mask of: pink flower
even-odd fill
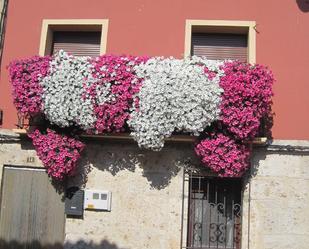
[[[271,109],[273,92],[272,91],[272,85],[274,81],[272,74],[268,69],[260,65],[256,65],[252,66],[249,64],[234,61],[225,63],[222,68],[226,74],[220,79],[220,86],[224,89],[224,93],[222,95],[222,101],[220,106],[221,110],[221,115],[220,119],[228,131],[232,133],[235,139],[246,140],[251,140],[258,134],[262,118],[269,119],[272,117]],[[266,129],[270,129],[269,125]],[[271,123],[270,119],[268,123]]]
[[[35,56],[28,59],[16,61],[11,62],[8,67],[9,69],[9,73],[10,81],[12,85],[13,92],[12,92],[14,103],[17,109],[22,115],[27,116],[32,116],[40,112],[42,108],[42,100],[41,98],[43,90],[39,82],[39,77],[44,77],[48,74],[49,66],[49,62],[51,61],[51,57],[47,56],[43,57]]]
[[[32,133],[28,135],[32,140],[38,156],[42,160],[43,164],[47,171],[48,175],[58,180],[64,180],[66,176],[74,175],[77,164],[76,163],[79,158],[81,153],[84,148],[84,144],[74,138],[70,138],[64,135],[57,134],[54,130],[47,129],[47,133],[43,134],[38,130],[36,130]]]
[[[195,150],[196,154],[202,159],[203,164],[211,169],[215,172],[222,177],[239,177],[243,175],[243,174],[249,166],[249,158],[250,152],[248,146],[238,143],[229,137],[221,133],[215,133],[210,135],[210,137],[201,141],[196,145]]]

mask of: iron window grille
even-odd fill
[[[213,249],[217,248],[234,249],[240,249],[241,245],[241,179],[233,179],[210,177],[195,173],[189,172],[189,184],[188,207],[187,232],[187,242],[184,248],[189,249]]]

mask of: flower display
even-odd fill
[[[9,67],[11,81],[13,88],[13,98],[17,109],[22,115],[34,116],[42,112],[49,123],[62,128],[73,127],[89,133],[121,132],[129,129],[133,138],[142,149],[161,150],[165,140],[175,132],[205,137],[196,146],[195,151],[205,166],[210,168],[220,176],[227,177],[240,177],[249,166],[249,151],[248,146],[258,134],[260,127],[270,128],[268,120],[272,115],[271,109],[273,92],[272,85],[274,80],[271,72],[265,66],[248,64],[237,61],[216,61],[194,56],[190,58],[182,59],[169,58],[103,55],[93,58],[72,56],[60,50],[54,57],[33,57],[29,59],[12,62]],[[49,175],[58,179],[64,179],[66,175],[74,174],[76,162],[84,145],[75,139],[58,134],[54,131],[48,129],[45,135],[36,131],[30,135],[37,151]]]
[[[15,105],[17,109],[22,115],[27,116],[31,116],[41,112],[42,108],[42,97],[43,89],[40,83],[41,79],[47,76],[49,72],[49,64],[52,58],[48,56],[43,57],[35,56],[34,57],[27,59],[16,61],[11,62],[9,66],[9,73],[10,79],[13,89],[13,100]]]
[[[220,85],[223,89],[222,99],[220,107],[221,111],[220,118],[227,129],[230,132],[234,135],[236,139],[245,140],[251,140],[256,136],[260,126],[261,119],[271,117],[271,109],[273,92],[272,91],[272,84],[274,80],[271,72],[261,65],[256,65],[252,66],[249,64],[234,61],[225,63],[223,67],[224,75],[220,81]]]
[[[212,170],[222,177],[238,177],[242,176],[245,171],[249,166],[249,159],[250,153],[248,145],[240,144],[233,139],[221,133],[216,133],[209,136],[209,138],[202,140],[195,148],[196,154],[202,158],[202,163],[208,166]]]
[[[32,133],[28,135],[32,140],[38,156],[47,170],[48,175],[58,180],[63,180],[67,176],[71,176],[75,174],[76,164],[84,147],[83,143],[73,138],[63,135],[57,134],[54,130],[47,129],[46,134],[42,134],[39,130],[36,130]]]
[[[73,125],[77,125],[84,129],[90,129],[96,121],[93,109],[93,105],[89,95],[84,89],[84,87],[89,87],[94,81],[91,74],[92,66],[89,62],[87,57],[75,57],[66,53],[61,50],[50,63],[49,70],[49,74],[41,80],[40,84],[43,89],[42,99],[43,101],[43,111],[47,118],[52,124],[56,124],[60,127],[68,127]]]
[[[208,126],[219,117],[220,110],[219,107],[222,90],[219,86],[219,81],[224,72],[218,68],[223,62],[210,61],[197,57],[189,58],[182,60],[171,58],[166,59],[159,57],[149,59],[146,63],[140,65],[135,68],[138,77],[144,79],[143,83],[140,90],[137,95],[139,106],[133,108],[128,124],[131,130],[131,134],[138,143],[140,147],[156,150],[160,150],[164,145],[164,139],[171,136],[174,131],[186,132],[197,136]],[[204,66],[213,67],[219,72],[212,79],[205,77]]]
[[[97,81],[86,89],[91,94],[91,98],[94,104],[93,107],[96,118],[96,121],[93,129],[95,133],[110,132],[118,132],[123,131],[125,124],[129,117],[129,111],[133,103],[133,96],[138,93],[141,85],[142,79],[137,77],[134,70],[135,66],[144,63],[149,58],[145,57],[121,56],[104,55],[92,60],[92,64],[93,68],[92,72],[93,76]]]

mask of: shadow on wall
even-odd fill
[[[257,147],[253,149],[253,152],[251,156],[251,163],[250,167],[245,174],[242,179],[243,179],[243,187],[246,188],[248,187],[251,180],[255,178],[258,174],[259,168],[261,162],[265,161],[267,154],[266,148],[264,147]],[[242,191],[243,195],[245,191]]]
[[[106,240],[103,240],[99,243],[98,244],[91,241],[87,242],[82,240],[72,243],[73,242],[67,242],[63,245],[59,243],[53,244],[42,245],[39,241],[35,241],[27,243],[22,243],[15,241],[5,242],[7,241],[1,240],[0,241],[0,249],[127,249],[122,247],[122,248],[117,246],[117,245]]]
[[[93,168],[108,172],[112,175],[115,176],[122,171],[135,172],[137,168],[142,169],[142,176],[146,178],[149,183],[151,188],[160,189],[166,188],[174,177],[178,174],[181,168],[189,166],[188,162],[192,163],[196,165],[200,164],[194,152],[193,144],[178,144],[167,143],[161,151],[154,151],[142,149],[139,148],[136,143],[125,141],[110,141],[106,142],[100,141],[96,142],[92,140],[90,141],[86,141],[86,146],[79,160],[76,175],[77,176],[71,177],[66,187],[73,186],[85,187],[89,174]],[[29,139],[23,139],[21,142],[21,148],[24,150],[34,150],[34,147]],[[60,193],[64,192],[63,186],[56,181],[51,181],[57,191]]]
[[[171,145],[166,145],[160,152],[139,149],[136,144],[115,142],[103,143],[91,143],[93,142],[87,144],[83,155],[80,160],[79,167],[80,172],[70,180],[70,185],[72,184],[76,186],[84,186],[87,180],[87,175],[91,170],[94,167],[102,171],[108,172],[115,177],[120,171],[125,171],[134,172],[141,169],[142,176],[146,178],[152,188],[159,189],[163,189],[168,186],[172,178],[178,174],[182,167],[185,167],[189,157],[194,158],[192,145],[179,145],[175,146]]]
[[[301,11],[305,12],[309,12],[309,0],[296,0],[298,6]]]
[[[251,156],[252,160],[251,161],[251,167],[249,171],[248,169],[248,174],[249,174],[251,178],[254,178],[256,176],[257,176],[260,164],[261,164],[261,162],[265,161],[267,154],[269,154],[269,153],[265,147],[257,147],[253,149],[253,152]]]

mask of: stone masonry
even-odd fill
[[[91,189],[110,190],[112,194],[112,212],[85,211],[83,219],[66,218],[65,241],[68,245],[80,240],[95,244],[105,241],[110,242],[103,248],[118,249],[179,249],[181,244],[182,218],[184,212],[183,245],[185,247],[187,203],[188,188],[183,186],[184,167],[199,165],[194,155],[192,144],[180,143],[170,143],[160,152],[155,152],[140,150],[135,143],[126,141],[102,140],[86,141],[87,147],[80,163],[80,175],[72,179],[69,184]],[[242,226],[242,249],[307,249],[309,244],[309,153],[305,150],[293,151],[271,150],[263,147],[254,149],[251,170],[244,179]],[[0,171],[5,164],[43,167],[29,140],[9,131],[2,130],[0,145]],[[284,144],[309,147],[309,142],[301,141],[275,141],[274,144]],[[184,196],[184,210],[181,209]],[[87,177],[84,171],[89,171]],[[84,248],[82,243],[79,248]]]

